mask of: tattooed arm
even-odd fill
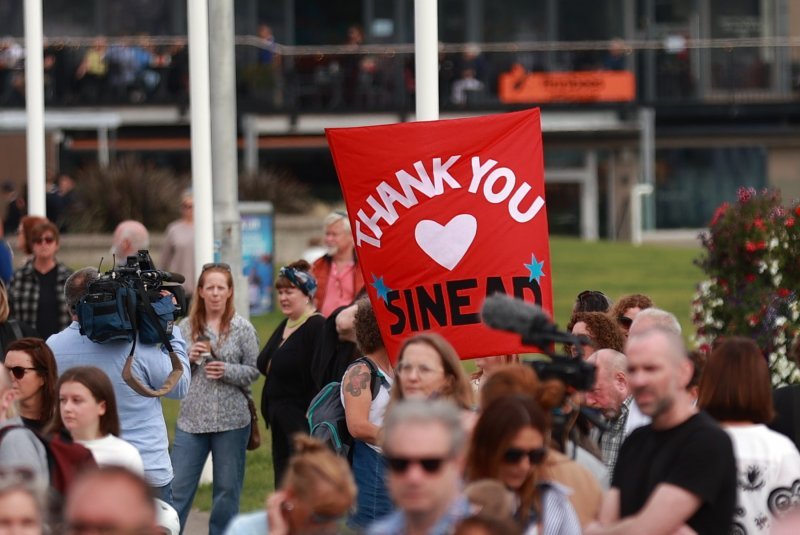
[[[366,364],[359,363],[350,367],[345,374],[342,383],[342,389],[347,426],[349,431],[354,438],[372,444],[377,442],[379,427],[369,422],[369,413],[372,402],[372,396],[370,388],[370,370]]]

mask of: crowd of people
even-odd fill
[[[325,253],[311,263],[300,259],[279,269],[274,285],[283,319],[261,349],[255,327],[234,309],[234,278],[227,263],[204,264],[195,282],[188,314],[172,330],[168,344],[138,342],[134,356],[127,341],[94,342],[85,333],[76,310],[100,274],[92,267],[71,272],[56,260],[60,229],[45,218],[19,225],[29,258],[0,292],[0,340],[6,373],[0,374],[0,526],[26,526],[30,533],[183,533],[207,457],[213,460],[212,504],[208,529],[210,534],[460,534],[779,533],[798,528],[797,491],[800,480],[800,424],[794,420],[797,390],[790,387],[773,392],[768,366],[758,346],[748,338],[720,339],[708,355],[686,350],[677,318],[640,294],[622,296],[614,302],[601,291],[588,290],[577,294],[568,328],[573,337],[563,352],[593,364],[595,376],[588,391],[574,390],[563,377],[540,377],[521,355],[494,355],[477,360],[475,374],[468,375],[454,347],[434,331],[409,336],[393,356],[387,351],[358,266],[347,215],[336,211],[324,220]],[[275,489],[260,512],[239,514],[247,450],[254,436],[251,385],[264,375],[260,413],[270,430]],[[352,446],[341,456],[309,430],[308,408],[319,392],[333,381]],[[179,373],[166,396],[182,400],[171,448],[161,402],[131,384],[130,375],[158,390],[175,372]],[[125,221],[114,232],[112,250],[121,257],[148,246],[148,232],[139,222]],[[53,451],[65,449],[88,456],[72,463],[72,477],[54,473]]]

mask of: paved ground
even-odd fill
[[[208,533],[209,513],[201,511],[197,509],[192,509],[189,515],[184,533],[186,535],[204,535]]]

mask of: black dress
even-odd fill
[[[287,320],[282,321],[264,347],[257,360],[257,368],[267,377],[262,394],[261,405],[262,414],[272,434],[272,450],[276,489],[279,485],[292,452],[291,443],[293,434],[309,432],[305,413],[315,393],[314,383],[311,372],[312,359],[321,338],[325,318],[317,313],[310,317],[281,344]]]

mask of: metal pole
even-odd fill
[[[25,0],[24,9],[24,24],[26,57],[25,62],[25,80],[27,127],[26,137],[28,184],[28,214],[46,217],[45,188],[45,143],[44,118],[43,40],[41,0]]]
[[[194,203],[195,257],[196,272],[200,274],[203,264],[212,261],[214,256],[213,228],[212,179],[209,79],[208,8],[206,1],[187,0],[190,76],[192,178]]]
[[[241,220],[238,207],[238,168],[236,112],[234,23],[233,4],[230,0],[209,0],[209,13],[212,23],[209,28],[210,45],[210,64],[213,75],[210,79],[212,158],[214,201],[214,209],[216,216],[215,235],[218,241],[221,260],[229,264],[235,280],[235,305],[239,314],[249,318],[248,294],[242,266]]]
[[[640,129],[640,155],[641,177],[640,182],[654,188],[655,182],[655,159],[656,155],[655,138],[655,110],[652,108],[641,108],[639,111]],[[644,228],[651,230],[655,228],[655,201],[654,196],[647,196],[643,210],[643,224]]]
[[[416,88],[416,121],[439,120],[438,57],[438,0],[415,0],[415,66]]]

